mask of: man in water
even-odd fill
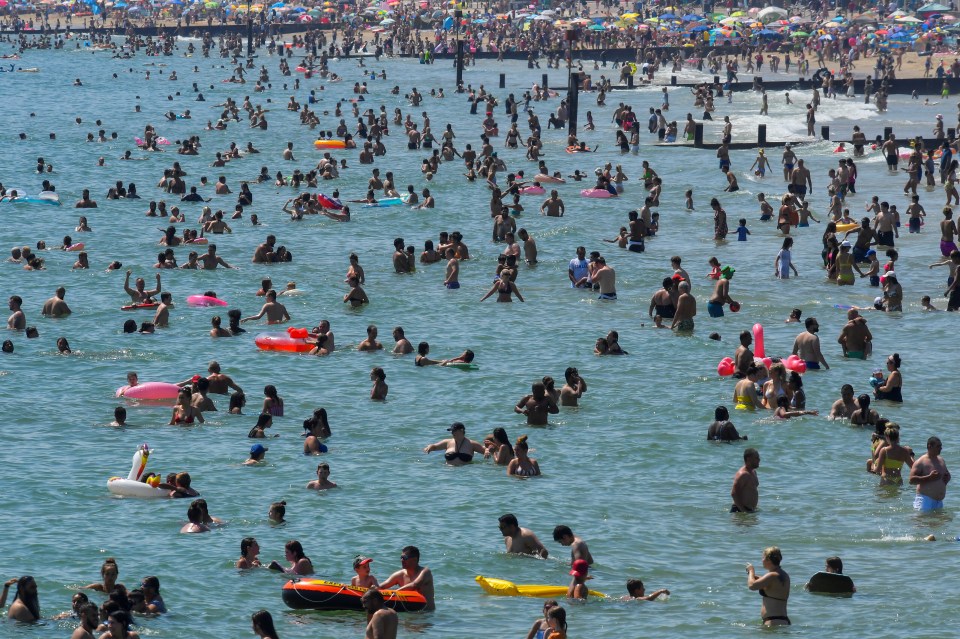
[[[407,546],[402,549],[401,556],[401,570],[396,572],[380,585],[381,590],[393,589],[400,590],[412,590],[423,595],[426,600],[425,610],[430,611],[435,610],[433,577],[429,568],[419,565],[420,554],[418,548],[414,546]]]
[[[26,325],[25,315],[21,309],[22,303],[22,297],[14,295],[9,298],[9,310],[13,313],[8,317],[7,327],[8,329],[17,330],[21,330],[25,329]]]
[[[207,253],[198,257],[203,269],[208,270],[212,270],[216,269],[218,265],[228,269],[232,269],[234,268],[216,254],[217,250],[216,244],[209,244],[208,247]]]
[[[409,340],[405,336],[404,329],[398,326],[393,329],[392,336],[395,341],[395,345],[392,351],[394,354],[401,355],[405,355],[414,351],[413,347]]]
[[[56,318],[68,315],[72,312],[64,300],[66,289],[61,286],[56,291],[54,296],[46,300],[42,308],[42,315]]]
[[[837,340],[843,349],[844,357],[856,359],[865,359],[872,349],[872,335],[867,326],[867,322],[856,309],[852,309],[847,312],[848,321],[844,326]]]
[[[611,267],[607,266],[605,259],[601,256],[596,259],[599,267],[595,273],[593,279],[599,286],[599,299],[604,300],[617,300],[616,285],[616,277],[615,270]]]
[[[208,375],[207,379],[209,383],[208,392],[216,394],[228,394],[230,388],[238,392],[242,392],[242,388],[237,385],[232,378],[221,372],[221,367],[217,361],[211,361],[208,366]]]
[[[745,330],[741,332],[739,337],[740,343],[735,352],[734,357],[735,368],[734,377],[741,379],[745,378],[749,367],[754,361],[754,354],[750,347],[753,340],[752,332]]]
[[[454,290],[461,288],[458,280],[459,272],[459,262],[456,257],[455,252],[453,248],[446,248],[446,256],[448,260],[445,273],[444,286],[448,289]]]
[[[161,302],[157,309],[152,323],[157,327],[161,328],[168,327],[169,323],[169,309],[173,304],[171,292],[163,292],[161,295]]]
[[[819,370],[822,364],[824,368],[829,370],[829,366],[826,362],[822,354],[820,347],[820,341],[817,333],[819,330],[819,325],[817,321],[814,317],[810,317],[805,320],[805,325],[806,331],[797,336],[793,345],[792,354],[797,355],[805,361],[808,370]]]
[[[587,390],[587,383],[580,376],[577,368],[569,367],[565,370],[565,383],[560,392],[560,406],[578,406],[578,401]]]
[[[396,639],[398,626],[398,614],[393,610],[385,607],[382,593],[376,589],[369,589],[361,598],[361,603],[367,614],[367,623],[365,635],[365,639]]]
[[[808,192],[812,194],[812,180],[810,172],[804,165],[804,161],[798,158],[796,168],[793,169],[790,176],[790,187],[791,191],[796,198],[800,200],[804,200]]]
[[[729,283],[735,273],[735,269],[728,265],[721,270],[721,277],[717,281],[713,294],[708,302],[707,307],[710,317],[724,317],[724,312],[723,308],[726,303],[732,305],[736,303],[729,295]]]
[[[71,639],[94,639],[95,635],[93,634],[99,624],[99,610],[96,604],[91,603],[87,603],[80,606],[78,616],[80,620],[80,626],[71,634]]]
[[[290,320],[290,317],[285,306],[276,301],[277,295],[276,290],[269,290],[266,296],[266,302],[262,307],[260,312],[256,315],[241,319],[240,322],[243,323],[247,321],[260,319],[265,315],[267,316],[268,324],[279,324]]]
[[[759,498],[758,492],[759,482],[756,471],[760,464],[760,454],[755,448],[747,448],[743,454],[744,464],[735,474],[731,491],[731,496],[733,503],[730,509],[731,513],[745,512],[750,513],[756,510]]]
[[[578,560],[585,560],[591,566],[594,562],[586,543],[581,539],[573,534],[571,529],[565,525],[559,525],[554,528],[553,535],[554,540],[564,546],[569,546],[571,550],[571,564]]]
[[[914,502],[914,509],[924,512],[942,509],[947,485],[951,478],[950,474],[943,459],[940,455],[942,448],[941,440],[937,437],[933,436],[927,440],[927,452],[915,461],[910,472],[909,483],[916,486],[916,496]]]
[[[694,318],[697,312],[696,307],[696,301],[691,292],[690,282],[686,281],[681,281],[678,287],[680,293],[677,299],[676,309],[671,328],[678,332],[692,332],[694,328]]]
[[[512,554],[534,555],[544,559],[548,558],[548,552],[535,534],[529,529],[520,527],[514,514],[508,513],[499,517],[499,529],[504,538],[507,553]]]
[[[145,280],[142,278],[137,278],[135,282],[135,289],[129,287],[129,281],[132,271],[128,270],[126,276],[124,283],[124,290],[131,298],[133,304],[146,304],[153,303],[153,297],[161,292],[161,281],[159,272],[156,275],[156,288],[152,290],[145,290]]]
[[[588,276],[589,272],[589,263],[586,259],[586,252],[585,247],[579,246],[576,250],[576,258],[570,260],[568,270],[568,276],[571,282],[571,287],[578,288],[588,288],[590,285]]]

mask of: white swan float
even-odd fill
[[[108,490],[113,494],[121,496],[151,499],[156,498],[169,498],[169,491],[155,487],[141,481],[145,471],[150,452],[147,444],[142,444],[132,458],[132,466],[127,478],[111,477],[107,483]]]

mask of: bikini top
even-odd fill
[[[463,463],[468,463],[472,461],[473,455],[472,453],[467,453],[459,452],[459,447],[452,452],[445,453],[444,456],[447,462],[452,462],[458,460]]]

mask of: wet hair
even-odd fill
[[[114,557],[109,557],[105,559],[101,567],[101,576],[104,575],[108,568],[112,568],[119,575],[119,569],[116,561]],[[124,415],[126,411],[123,407],[117,407],[117,409],[122,410]],[[118,410],[115,410],[115,414],[117,414]]]
[[[374,367],[371,372],[377,379],[381,381],[385,380],[386,375],[384,370],[380,367]]]
[[[32,615],[38,620],[41,618],[38,594],[36,591],[30,594],[26,593],[26,586],[31,583],[35,583],[35,578],[29,575],[24,575],[17,580],[17,591],[13,601],[20,600]]]
[[[361,598],[361,602],[367,602],[375,600],[381,607],[384,602],[383,594],[376,588],[371,588],[364,593]]]
[[[826,565],[837,574],[842,574],[843,566],[841,558],[837,556],[831,556],[826,559]]]
[[[306,557],[302,546],[300,542],[296,540],[289,540],[285,545],[285,550],[290,552],[295,558],[297,560],[301,559]]]
[[[242,555],[246,555],[247,551],[252,545],[256,543],[256,539],[253,537],[246,537],[241,540],[240,545],[240,551]]]
[[[283,521],[285,515],[285,511],[286,501],[280,501],[278,502],[273,502],[270,507],[270,510],[274,512],[279,517],[279,521]]]
[[[241,391],[237,391],[230,395],[229,407],[228,410],[232,410],[234,408],[242,409],[246,402],[245,394]]]
[[[888,359],[888,361],[892,361],[895,369],[899,369],[902,362],[900,357],[898,353],[893,353]]]
[[[722,421],[729,420],[729,413],[726,407],[721,405],[715,408],[715,421]]]
[[[801,389],[803,387],[803,383],[802,378],[799,373],[795,371],[791,371],[789,378],[789,382],[795,390]]]
[[[559,629],[565,631],[567,627],[566,618],[566,612],[564,608],[558,605],[549,609],[546,614],[546,618],[549,620],[555,620]]]
[[[512,454],[514,453],[513,447],[504,428],[500,427],[495,427],[492,432],[492,440],[499,444],[507,446]]]
[[[498,518],[498,522],[502,525],[506,525],[519,526],[518,521],[515,515],[511,513],[508,513],[503,515]]]
[[[841,388],[841,395],[850,395],[852,396],[854,392],[854,387],[850,384],[844,384]]]
[[[860,394],[857,399],[857,403],[860,409],[865,411],[869,408],[870,402],[870,396],[866,394]]]
[[[420,556],[420,550],[415,546],[405,546],[401,552],[405,555],[409,557],[414,558],[419,560]]]
[[[554,528],[553,535],[553,539],[559,542],[563,538],[568,536],[572,537],[574,536],[569,526],[563,525],[559,525]]]
[[[521,450],[524,452],[528,451],[529,447],[528,442],[527,444],[528,436],[524,435],[518,438],[515,445],[515,450]]]
[[[635,593],[639,592],[640,590],[644,589],[644,585],[642,581],[638,579],[629,579],[626,583],[626,587],[628,594],[632,597],[637,596]]]

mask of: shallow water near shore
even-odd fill
[[[843,361],[835,341],[846,316],[835,304],[869,306],[878,292],[863,283],[842,290],[826,282],[820,267],[820,224],[795,231],[794,259],[801,277],[783,281],[773,278],[773,260],[783,240],[770,223],[758,222],[757,192],[782,196],[778,151],[768,152],[775,173],[762,181],[748,174],[753,152],[732,153],[742,191],[726,195],[713,152],[642,145],[638,156],[616,154],[610,118],[618,101],[632,104],[641,115],[659,103],[659,86],[609,94],[606,109],[582,95],[581,112],[592,110],[598,129],[581,137],[601,150],[594,156],[564,154],[565,135],[544,129],[547,165],[566,174],[618,162],[630,178],[622,199],[581,199],[588,182],[560,185],[567,215],[558,219],[538,216],[539,197],[525,197],[521,225],[538,241],[540,264],[519,272],[524,304],[477,303],[490,285],[500,247],[490,243],[489,191],[462,179],[462,163],[445,164],[429,187],[438,200],[436,210],[355,208],[349,225],[316,218],[293,224],[279,209],[294,190],[253,184],[254,204],[216,244],[237,271],[162,271],[163,287],[175,296],[170,328],[151,336],[123,335],[124,312],[123,272],[103,272],[115,258],[149,281],[164,221],[143,217],[163,169],[180,160],[190,185],[223,174],[234,191],[266,165],[272,174],[312,168],[320,154],[285,103],[325,84],[317,110],[330,110],[363,78],[352,60],[332,63],[345,82],[306,81],[296,93],[276,71],[277,56],[261,55],[274,87],[265,93],[226,83],[225,59],[183,58],[184,44],[176,57],[116,60],[99,51],[27,52],[17,66],[41,68],[40,74],[5,74],[4,185],[40,191],[34,160],[45,157],[66,207],[0,205],[0,246],[58,244],[65,234],[87,244],[92,269],[70,272],[75,254],[49,251],[44,273],[2,263],[6,295],[18,294],[41,339],[14,338],[17,353],[0,358],[0,407],[8,418],[0,462],[7,471],[2,576],[36,575],[44,617],[68,609],[73,588],[95,581],[103,558],[115,556],[128,589],[157,574],[170,614],[141,622],[147,637],[246,637],[251,611],[270,609],[282,638],[363,636],[361,614],[290,612],[279,598],[284,577],[265,570],[239,574],[233,567],[242,537],[256,536],[264,563],[283,559],[283,543],[298,538],[322,579],[347,580],[354,554],[369,555],[381,580],[399,567],[400,548],[415,544],[436,578],[437,612],[402,616],[401,637],[523,636],[540,611],[539,600],[489,597],[473,581],[478,574],[537,584],[568,584],[568,551],[551,540],[553,526],[565,523],[588,542],[596,560],[591,588],[619,597],[629,577],[672,592],[668,601],[642,604],[594,601],[567,605],[571,639],[643,636],[729,638],[759,629],[759,598],[745,588],[744,563],[759,565],[763,547],[779,545],[792,580],[791,635],[847,638],[853,626],[882,638],[955,628],[960,577],[945,568],[957,551],[953,493],[941,515],[915,515],[911,488],[883,489],[864,471],[870,432],[814,416],[782,422],[737,411],[732,419],[762,456],[759,514],[728,515],[730,483],[746,445],[714,445],[703,440],[717,404],[730,405],[733,383],[716,375],[716,362],[733,352],[740,331],[762,322],[768,355],[788,355],[798,327],[782,323],[793,306],[818,319],[829,370],[804,375],[808,406],[826,414],[844,382],[866,393],[870,374],[893,351],[902,356],[905,404],[875,403],[879,412],[902,425],[902,441],[920,453],[929,434],[941,436],[948,466],[957,460],[956,397],[933,390],[947,384],[954,361],[954,315],[920,313],[919,296],[929,293],[941,309],[946,271],[925,268],[939,258],[937,230],[944,191],[920,192],[930,220],[919,235],[901,234],[897,271],[904,288],[904,314],[867,314],[876,341],[873,361]],[[189,308],[184,298],[210,290],[251,316],[262,303],[253,294],[268,275],[278,287],[293,279],[307,294],[285,301],[296,327],[330,319],[339,349],[327,359],[259,352],[252,338],[264,328],[248,323],[243,337],[213,340],[207,336],[212,309]],[[366,79],[371,93],[360,108],[428,112],[436,135],[451,121],[459,146],[478,143],[482,115],[470,116],[450,67],[399,60],[367,61],[370,68],[387,70],[388,81]],[[179,381],[204,371],[212,358],[246,390],[249,402],[244,416],[227,416],[225,396],[203,426],[169,427],[170,408],[128,403],[128,428],[108,427],[126,371],[137,370],[142,381]],[[186,470],[224,527],[203,535],[180,535],[187,503],[111,498],[106,478],[128,473],[131,455],[145,441],[154,449],[148,469],[161,473]],[[454,469],[421,448],[444,437],[451,421],[463,421],[475,440],[502,425],[513,439],[526,433],[545,476],[518,482],[488,461]],[[901,96],[882,117],[859,100],[824,100],[817,119],[845,137],[856,123],[872,138],[892,122],[903,135],[928,132],[938,111],[952,119],[952,104],[924,108]],[[735,139],[753,140],[757,123],[766,121],[770,140],[802,138],[805,95],[770,96],[770,118],[759,118],[758,96],[736,93],[732,107],[718,99],[714,136],[725,113],[735,122]],[[443,265],[420,266],[413,276],[394,276],[389,262],[394,236],[419,248],[442,230],[461,230],[473,258],[461,265],[460,291],[443,289]],[[645,312],[674,255],[682,255],[700,307],[692,338],[653,329]],[[543,374],[562,380],[565,367],[576,365],[590,386],[579,409],[563,409],[546,428],[527,427],[511,408]],[[664,179],[660,233],[639,256],[605,244],[641,203],[640,164],[645,158]],[[412,358],[355,352],[371,322],[389,349],[391,327],[402,324],[411,342],[430,341],[432,356],[450,357],[469,347],[477,353],[478,371],[414,367]],[[566,269],[577,245],[602,251],[617,272],[619,301],[610,304],[568,287]],[[328,408],[333,436],[326,456],[340,489],[319,494],[304,490],[319,459],[302,456],[301,423],[319,405]],[[858,195],[847,200],[855,218],[873,193],[906,209],[902,177],[890,178],[878,154],[859,160]],[[284,398],[286,416],[275,420],[264,467],[243,467],[265,384],[274,384]],[[708,259],[714,255],[737,269],[730,291],[744,308],[719,320],[706,317]],[[513,511],[551,550],[547,561],[506,556],[496,519]],[[201,131],[225,96],[271,108],[267,133],[232,122],[226,131]],[[836,553],[859,588],[852,600],[808,596],[801,586]],[[514,62],[468,68],[464,82],[492,89],[505,71],[508,91],[520,96],[543,73]],[[410,152],[394,126],[379,169],[395,171],[397,187],[426,185],[418,167],[428,151]],[[201,156],[140,153],[132,143],[148,122],[170,141],[200,134]],[[826,169],[836,165],[833,143],[821,142],[800,149],[813,174],[812,210],[823,220]],[[355,311],[341,304],[348,254],[353,250],[366,270],[370,306]],[[709,199],[722,200],[731,230],[745,217],[752,232],[748,242],[714,243]],[[350,168],[318,190],[362,199],[369,172],[348,150]],[[292,265],[251,265],[253,250],[268,232],[295,254]],[[63,637],[72,630],[66,621],[28,628],[3,622],[3,636]],[[65,320],[42,319],[38,309],[60,284],[75,314]],[[212,169],[213,153],[251,140],[263,153]],[[629,357],[595,358],[594,340],[615,329]],[[383,404],[368,400],[370,367],[383,366],[391,391]],[[443,85],[448,97],[411,109],[401,97],[413,86],[423,93]],[[106,201],[105,192],[117,180],[136,183],[143,200]],[[511,170],[537,171],[501,138],[493,143]],[[671,91],[672,116],[681,121],[693,103],[687,88]],[[270,526],[266,508],[284,498],[288,523]],[[101,207],[80,212],[69,207],[87,187]],[[84,143],[99,127],[120,134],[115,143]],[[533,105],[544,127],[557,99]],[[166,122],[162,113],[187,109],[195,119]],[[232,211],[236,196],[214,197],[211,207]],[[54,342],[67,336],[75,355],[58,356]],[[80,214],[87,215],[93,234],[73,233]],[[695,190],[696,212],[682,209],[685,189]],[[295,163],[279,159],[287,141],[294,141]],[[191,229],[201,206],[184,205]],[[564,84],[565,71],[551,70],[551,86]],[[117,161],[127,148],[146,162]],[[193,81],[202,87],[207,103],[194,102]],[[501,106],[495,115],[503,132],[509,124]]]

